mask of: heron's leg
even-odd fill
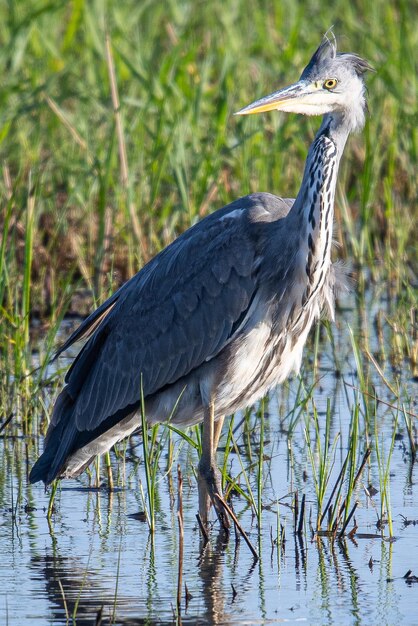
[[[221,476],[216,461],[216,450],[222,427],[223,417],[215,424],[214,415],[214,405],[212,402],[205,410],[203,424],[202,447],[202,454],[199,463],[199,475],[198,479],[199,497],[199,511],[202,522],[207,524],[211,503],[213,504],[222,526],[226,529],[230,527],[229,518],[221,503],[222,499]]]
[[[220,417],[214,424],[214,439],[213,448],[215,455],[218,447],[219,441],[221,434],[224,421],[224,416]]]
[[[199,473],[198,480],[199,502],[199,513],[203,523],[207,524],[211,503],[211,499],[208,484],[214,466],[216,466],[216,461],[213,448],[214,442],[214,432],[215,428],[214,421],[214,405],[212,402],[209,407],[205,408],[202,432],[202,452],[198,467]]]

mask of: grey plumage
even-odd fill
[[[153,259],[84,322],[61,348],[59,354],[83,336],[89,338],[66,375],[65,386],[56,402],[43,453],[32,470],[30,480],[49,483],[57,476],[75,476],[90,462],[95,454],[104,451],[139,425],[141,385],[144,395],[147,420],[150,424],[166,420],[176,406],[172,419],[177,424],[192,424],[204,419],[206,408],[213,402],[217,416],[228,414],[250,404],[299,368],[304,344],[310,328],[324,307],[333,315],[334,292],[339,283],[330,260],[334,196],[339,161],[349,132],[360,125],[365,108],[364,87],[361,75],[369,65],[356,55],[337,55],[334,43],[324,40],[295,86],[266,98],[242,110],[242,114],[277,108],[311,114],[311,107],[316,107],[315,113],[325,113],[323,123],[310,149],[300,191],[295,201],[263,193],[246,196],[217,211],[189,229]],[[323,72],[336,80],[340,86],[348,76],[350,89],[356,86],[355,102],[347,112],[342,99],[336,106],[322,94],[323,103],[305,89],[324,79]]]

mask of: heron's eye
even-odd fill
[[[325,80],[322,87],[328,90],[332,90],[336,87],[338,82],[337,79],[332,78]]]

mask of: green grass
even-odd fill
[[[13,257],[28,270],[27,244],[31,242],[37,252],[30,269],[32,277],[31,308],[42,313],[58,305],[62,285],[70,271],[100,298],[143,263],[129,206],[132,201],[144,236],[147,257],[154,254],[203,214],[256,188],[294,197],[297,191],[307,147],[318,121],[273,113],[246,121],[231,117],[233,112],[256,97],[296,79],[327,27],[339,16],[335,28],[341,47],[362,53],[378,70],[368,77],[370,117],[364,133],[352,139],[345,155],[339,193],[337,218],[345,232],[343,253],[369,265],[379,259],[391,271],[402,275],[412,252],[412,205],[416,195],[414,168],[416,163],[415,84],[414,60],[417,41],[413,10],[409,3],[364,3],[360,12],[340,1],[335,4],[333,16],[317,10],[317,2],[251,3],[251,9],[232,2],[115,3],[117,2],[33,2],[2,4],[0,63],[3,78],[0,123],[1,161],[9,170],[9,184],[3,179],[1,191],[13,207],[13,219],[7,230],[7,271],[11,279],[17,269]],[[120,170],[118,142],[105,47],[105,28],[110,32],[128,165],[127,190]],[[27,199],[29,186],[35,190],[31,216]],[[20,237],[31,221],[31,241]]]
[[[413,8],[409,3],[362,3],[361,10],[340,1],[334,5],[334,14],[318,11],[317,2],[245,3],[222,2],[118,3],[81,2],[50,2],[0,3],[1,72],[0,153],[3,175],[0,179],[2,240],[0,250],[0,297],[3,357],[13,361],[14,374],[18,376],[28,339],[30,317],[39,316],[49,324],[67,310],[80,308],[69,293],[69,287],[93,290],[94,301],[98,302],[200,216],[250,191],[267,190],[290,197],[297,193],[307,148],[319,121],[276,113],[249,120],[234,118],[232,113],[256,97],[295,80],[326,29],[334,22],[341,48],[361,53],[377,68],[377,74],[368,76],[370,117],[364,133],[351,139],[343,162],[337,201],[338,238],[343,246],[340,255],[372,268],[372,278],[396,283],[394,292],[406,302],[405,314],[414,296],[409,287],[416,256],[413,222],[416,193],[416,91],[414,63],[417,40]],[[117,131],[105,41],[106,28],[110,38],[120,102],[122,141]],[[126,151],[127,181],[121,171],[119,155],[121,143]],[[401,354],[413,344],[407,336],[398,338]],[[142,242],[138,243],[136,219],[140,225]]]

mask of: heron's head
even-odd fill
[[[298,82],[273,93],[249,105],[237,112],[238,116],[274,110],[311,115],[322,115],[339,111],[348,122],[352,130],[360,128],[364,125],[364,115],[367,107],[366,100],[366,92],[363,75],[368,70],[372,70],[368,62],[357,55],[352,53],[337,53],[335,38],[330,39],[326,34],[320,45],[303,71]]]

